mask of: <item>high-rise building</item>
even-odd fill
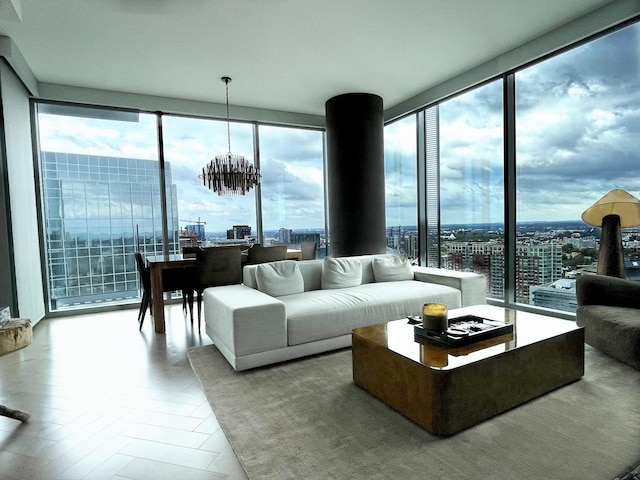
[[[304,232],[292,232],[290,238],[290,243],[295,244],[299,244],[303,242],[311,241],[315,241],[318,246],[320,245],[320,233]]]
[[[291,240],[292,229],[282,228],[280,228],[279,233],[278,241],[282,244],[288,244],[292,243]]]
[[[401,225],[396,227],[389,227],[387,230],[386,243],[387,247],[387,251],[407,257],[410,261],[418,258],[418,235],[417,231],[406,230]]]
[[[487,280],[487,288],[488,296],[492,298],[504,298],[504,244],[493,242],[453,242],[446,242],[446,254],[443,258],[443,267],[463,271],[472,271],[484,274]],[[516,244],[516,273],[515,284],[516,302],[529,303],[530,291],[531,287],[535,286],[548,285],[557,280],[562,278],[562,245],[552,243],[538,245]]]
[[[530,304],[535,306],[571,312],[575,312],[577,307],[576,292],[575,285],[577,280],[560,279],[547,286],[532,286],[530,289]]]
[[[189,224],[185,225],[185,229],[186,233],[192,236],[197,239],[200,243],[205,241],[205,226],[201,222],[197,224]]]
[[[234,225],[232,228],[227,230],[227,240],[243,240],[246,238],[251,236],[251,227],[247,225]]]
[[[65,306],[114,301],[138,296],[138,275],[133,253],[138,250],[148,254],[162,253],[162,234],[160,194],[158,184],[159,166],[158,161],[52,152],[41,152],[47,256],[47,271],[50,278],[49,296],[52,310]],[[178,249],[177,238],[178,226],[176,188],[172,183],[170,163],[165,163],[167,189],[169,230],[175,234],[170,244],[170,251]]]

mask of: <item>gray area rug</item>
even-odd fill
[[[640,462],[640,372],[586,346],[586,373],[582,380],[556,390],[453,436],[444,438],[432,435],[353,384],[350,349],[239,373],[234,371],[215,347],[211,345],[192,349],[187,354],[221,426],[249,477],[254,480],[313,479],[368,479],[543,479],[610,480],[622,476]]]

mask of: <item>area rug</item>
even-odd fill
[[[191,349],[187,355],[219,422],[249,478],[255,480],[326,479],[462,479],[543,479],[610,480],[632,469],[640,459],[640,372],[586,346],[586,375],[579,380],[450,437],[432,435],[355,385],[352,380],[350,349],[242,372],[235,372],[213,345]]]

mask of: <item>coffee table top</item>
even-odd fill
[[[449,320],[465,315],[476,315],[487,319],[503,321],[514,325],[513,333],[497,337],[460,347],[446,347],[414,335],[413,325],[409,324],[407,318],[371,326],[354,329],[353,334],[361,336],[372,342],[414,361],[436,370],[446,370],[453,369],[516,349],[579,329],[575,322],[542,315],[513,310],[489,305],[477,305],[449,311]]]

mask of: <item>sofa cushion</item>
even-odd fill
[[[344,257],[340,258],[326,257],[323,264],[321,283],[322,289],[338,289],[359,286],[362,282],[362,266],[360,260],[354,258]]]
[[[590,345],[615,358],[640,370],[640,312],[637,308],[623,307],[616,307],[604,305],[579,305],[576,312],[576,323],[584,328],[585,343]]]
[[[303,278],[296,261],[289,260],[259,264],[256,269],[256,281],[258,290],[272,296],[277,297],[304,292],[304,283]]]
[[[374,258],[372,264],[374,276],[376,282],[383,282],[409,280],[413,280],[414,276],[413,270],[406,257],[401,257],[398,255],[387,255]]]
[[[460,307],[461,297],[460,291],[451,287],[411,280],[397,282],[377,283],[367,283],[356,287],[341,289],[317,290],[278,298],[285,304],[287,313],[287,323],[288,345],[295,345],[350,334],[354,328],[399,319],[411,314],[419,314],[425,302],[445,303],[451,309]]]

